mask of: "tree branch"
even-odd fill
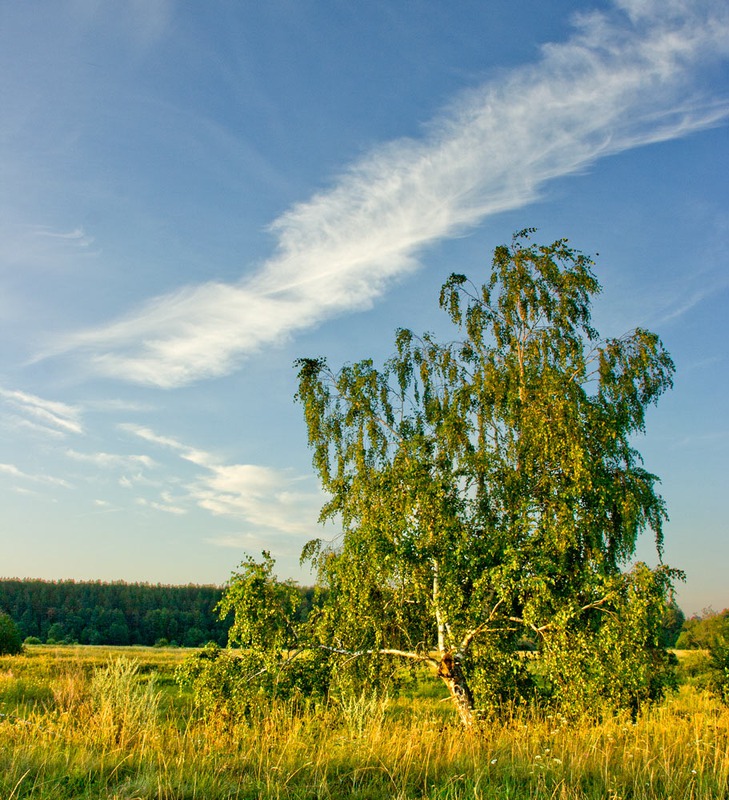
[[[488,627],[493,620],[499,607],[503,602],[503,598],[498,600],[492,609],[487,620],[468,632],[463,638],[458,653],[465,653],[476,636],[488,629]]]
[[[322,649],[328,652],[349,656],[353,659],[359,657],[367,655],[390,655],[429,664],[435,668],[437,668],[439,662],[431,657],[409,651],[404,651],[396,649],[388,648],[371,649],[358,651],[353,651],[341,648],[337,648],[325,645],[318,645],[319,649]]]

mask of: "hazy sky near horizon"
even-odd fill
[[[397,326],[449,334],[437,301],[439,286],[453,270],[485,280],[493,250],[519,228],[538,227],[537,242],[565,237],[594,258],[603,291],[594,304],[594,325],[607,337],[644,325],[659,333],[678,365],[674,389],[649,413],[647,434],[636,442],[649,469],[659,475],[669,512],[664,560],[688,573],[678,597],[686,612],[729,606],[729,533],[723,501],[729,485],[729,336],[729,5],[723,0],[529,0],[373,2],[354,4],[336,0],[182,3],[171,0],[45,0],[0,5],[0,426],[0,576],[222,584],[245,555],[271,550],[283,574],[309,580],[297,565],[300,548],[310,537],[335,534],[315,523],[322,500],[310,463],[301,408],[295,404],[295,357],[324,355],[332,364],[389,356]],[[637,556],[654,561],[651,537],[646,534]]]

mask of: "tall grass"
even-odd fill
[[[586,719],[578,721],[520,710],[484,721],[476,731],[466,733],[459,727],[448,704],[429,697],[386,702],[364,695],[344,707],[330,707],[317,713],[296,711],[281,703],[253,723],[231,724],[219,719],[196,719],[188,703],[163,685],[166,666],[156,652],[136,653],[137,661],[120,660],[118,652],[99,659],[97,650],[94,661],[51,661],[50,656],[0,658],[0,796],[3,800],[87,798],[206,800],[269,798],[433,798],[544,798],[622,800],[725,798],[729,796],[729,709],[690,686],[636,718],[614,717],[595,723]]]

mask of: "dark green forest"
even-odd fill
[[[79,582],[71,580],[54,581],[17,579],[0,579],[0,611],[8,614],[19,628],[22,638],[34,637],[45,643],[70,643],[108,645],[176,645],[194,647],[214,642],[221,646],[227,645],[232,615],[220,621],[216,607],[223,595],[224,587],[191,584],[183,586],[121,582],[106,583],[99,581]],[[663,623],[662,645],[668,647],[697,648],[708,647],[707,641],[729,626],[729,609],[719,613],[709,609],[686,620],[675,602],[667,607]],[[302,597],[300,615],[306,616],[313,600],[313,588],[298,587]]]
[[[230,620],[221,621],[215,610],[223,591],[221,587],[200,585],[174,586],[119,582],[107,583],[100,582],[48,581],[33,579],[0,579],[0,610],[10,615],[19,628],[23,638],[34,637],[43,642],[115,645],[134,645],[177,644],[183,646],[198,646],[211,641],[226,645]]]

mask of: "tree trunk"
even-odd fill
[[[473,712],[474,708],[473,697],[464,674],[459,655],[447,651],[443,656],[438,667],[438,674],[448,688],[460,719],[465,727],[472,727],[474,720]]]

